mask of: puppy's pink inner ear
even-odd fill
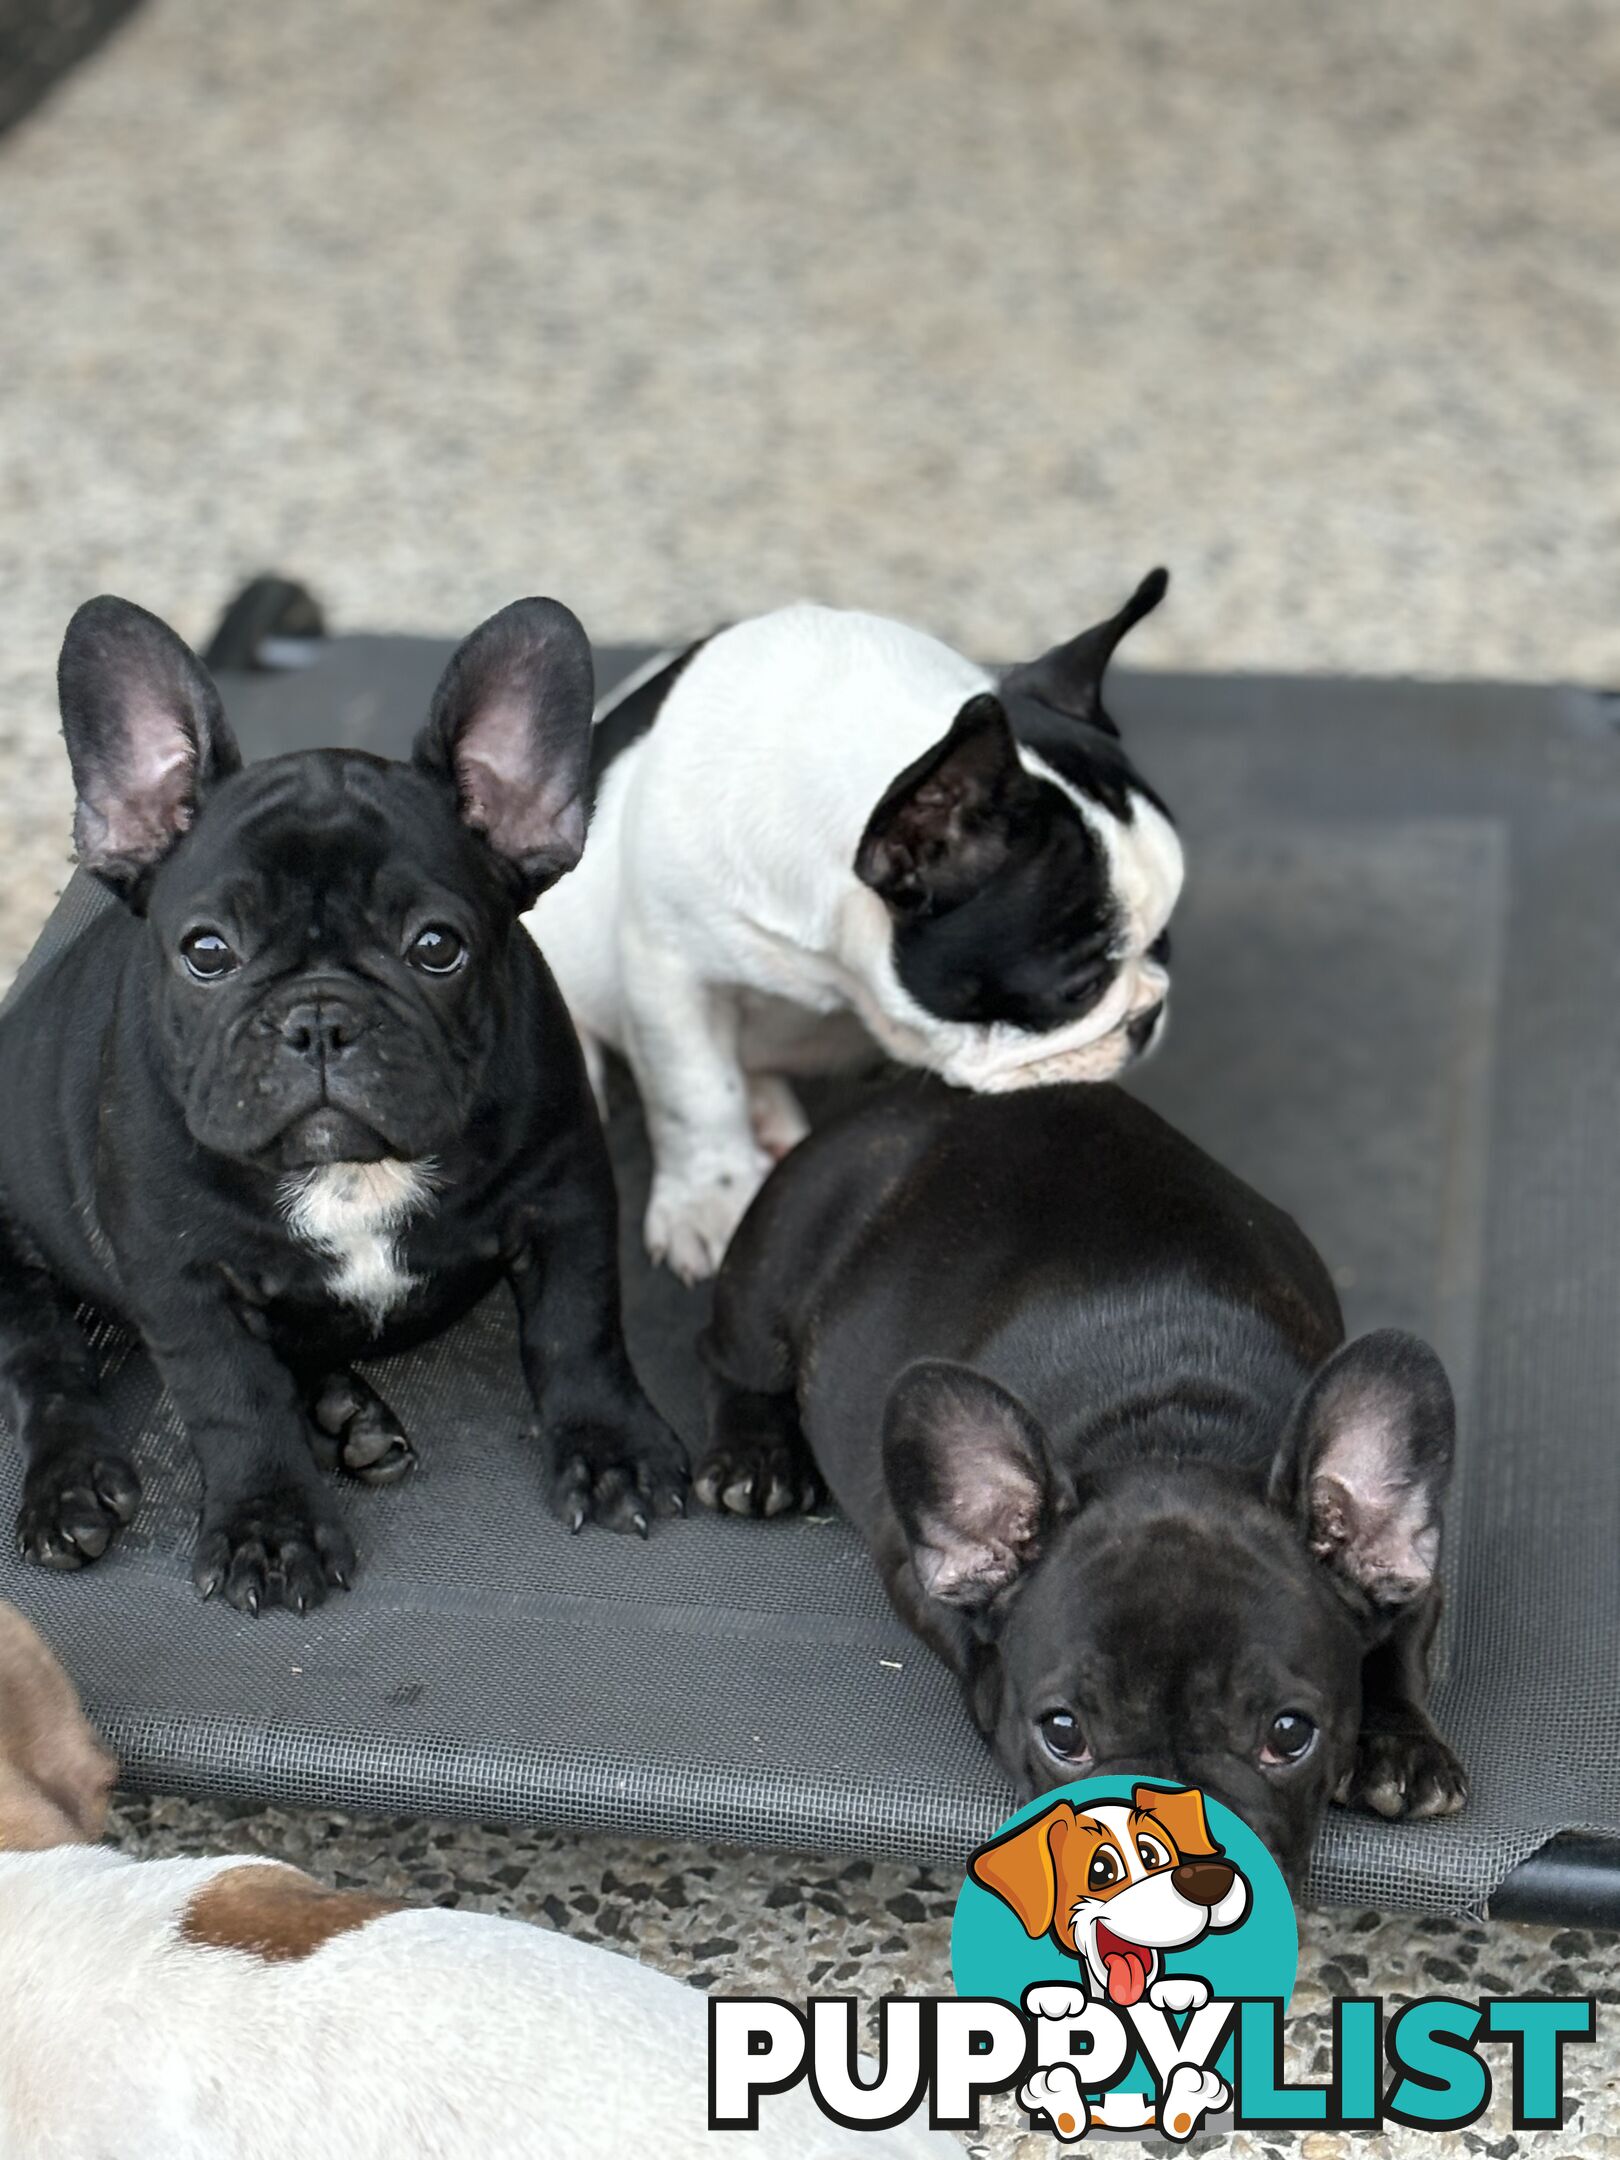
[[[1403,1476],[1396,1434],[1401,1405],[1392,1402],[1387,1419],[1376,1403],[1369,1403],[1335,1432],[1318,1459],[1310,1483],[1311,1550],[1348,1575],[1381,1602],[1404,1603],[1421,1593],[1433,1577],[1438,1560],[1439,1532],[1429,1495],[1421,1484]]]
[[[157,859],[192,820],[196,774],[196,749],[170,712],[158,706],[139,706],[130,715],[130,729],[117,769],[87,789],[78,806],[75,835],[81,855],[88,861],[117,860],[148,862]]]
[[[519,861],[541,854],[554,863],[570,866],[583,850],[586,822],[583,795],[567,776],[541,771],[531,715],[523,703],[509,698],[490,705],[465,732],[456,754],[456,769],[466,822],[483,832],[496,851]]]
[[[925,1591],[942,1601],[956,1603],[988,1599],[1014,1580],[1035,1554],[1042,1520],[1043,1497],[1023,1467],[989,1456],[956,1473],[949,1499],[949,1518],[925,1519],[915,1562]]]

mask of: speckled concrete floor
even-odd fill
[[[1343,7],[1090,0],[866,0],[866,4],[530,0],[285,0],[271,9],[157,0],[0,151],[0,970],[23,952],[64,873],[67,799],[49,681],[62,622],[90,590],[125,590],[200,636],[236,577],[270,563],[305,575],[343,623],[460,629],[519,590],[556,589],[605,637],[664,634],[804,592],[899,611],[989,651],[1044,642],[1163,556],[1178,572],[1173,602],[1140,635],[1141,662],[1620,679],[1620,128],[1620,6],[1557,0],[1514,12],[1453,0]],[[951,1885],[897,1871],[425,1825],[372,1825],[162,1802],[126,1805],[119,1834],[141,1850],[261,1845],[339,1877],[493,1906],[621,1943],[696,1979],[883,1988],[943,1980]],[[1309,2063],[1334,1985],[1595,1988],[1612,1996],[1620,1956],[1589,1936],[1326,1915],[1311,1919],[1295,2057]],[[1461,2140],[1472,2151],[1620,2155],[1610,2038],[1572,2063],[1576,2123],[1557,2137],[1515,2136],[1501,2107]],[[1368,2154],[1419,2149],[1400,2135],[1353,2142]],[[1317,2135],[1293,2149],[1320,2160],[1342,2141]],[[1242,2133],[1205,2150],[1269,2151]]]

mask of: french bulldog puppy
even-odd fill
[[[800,605],[728,628],[639,678],[597,720],[592,845],[580,872],[530,917],[588,1050],[607,1045],[628,1057],[646,1112],[656,1166],[644,1228],[649,1251],[688,1281],[710,1276],[772,1160],[801,1140],[807,1126],[786,1076],[831,1071],[882,1053],[977,1091],[1116,1075],[1156,1039],[1168,989],[1166,925],[1182,884],[1182,852],[1162,802],[1134,770],[1102,701],[1103,676],[1119,639],[1162,598],[1168,578],[1155,570],[1118,614],[1031,663],[996,676],[923,633],[871,615]]]
[[[76,1304],[119,1316],[142,1337],[199,1457],[205,1488],[194,1581],[239,1609],[312,1606],[354,1574],[355,1549],[311,1444],[363,1480],[386,1483],[410,1466],[409,1440],[351,1362],[421,1342],[506,1278],[516,1298],[538,1463],[552,1505],[566,1521],[638,1530],[682,1504],[684,1455],[640,1392],[621,1337],[613,1181],[579,1050],[561,1000],[519,917],[537,893],[576,864],[584,841],[593,670],[583,630],[556,601],[517,601],[472,633],[449,663],[409,763],[343,750],[294,753],[244,768],[209,675],[168,627],[128,602],[104,596],[78,610],[60,656],[61,715],[75,782],[77,859],[120,897],[26,989],[0,1028],[0,1393],[27,1462],[17,1537],[27,1558],[70,1569],[99,1557],[138,1504],[138,1476],[101,1403]]]
[[[1428,1657],[1441,1602],[1436,1571],[1455,1429],[1451,1389],[1434,1352],[1409,1335],[1384,1330],[1347,1343],[1331,1277],[1298,1226],[1139,1103],[1114,1088],[1066,1085],[982,1098],[914,1082],[893,1087],[819,1130],[775,1172],[731,1245],[703,1349],[711,1377],[711,1440],[696,1489],[712,1507],[768,1516],[809,1504],[822,1478],[870,1547],[898,1612],[960,1677],[972,1716],[1024,1797],[1095,1772],[1168,1776],[1221,1798],[1261,1834],[1296,1887],[1331,1796],[1392,1816],[1445,1814],[1463,1805],[1466,1779],[1425,1709]]]

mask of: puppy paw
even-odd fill
[[[18,1551],[25,1560],[59,1570],[75,1570],[99,1558],[137,1509],[142,1488],[134,1465],[117,1449],[92,1439],[51,1449],[26,1471],[16,1529]]]
[[[1040,1983],[1027,1988],[1023,1997],[1023,2006],[1027,2015],[1035,2018],[1061,2021],[1079,2017],[1086,2011],[1088,1999],[1085,1987],[1062,1983]]]
[[[648,1537],[651,1518],[684,1515],[690,1478],[685,1449],[650,1408],[644,1406],[617,1424],[572,1422],[557,1434],[550,1495],[552,1511],[575,1533],[591,1522],[614,1531]]]
[[[755,1139],[761,1149],[774,1160],[781,1160],[809,1134],[809,1122],[793,1089],[784,1079],[774,1075],[753,1075],[747,1081],[748,1112]]]
[[[1183,2063],[1173,2070],[1165,2088],[1158,2112],[1159,2127],[1164,2134],[1178,2142],[1184,2141],[1198,2132],[1208,2114],[1219,2114],[1230,2104],[1231,2094],[1224,2080],[1215,2072]]]
[[[700,1501],[711,1510],[747,1517],[770,1517],[813,1510],[825,1495],[823,1486],[804,1447],[787,1438],[761,1434],[757,1440],[732,1437],[705,1455],[694,1472],[694,1489]]]
[[[711,1277],[718,1268],[731,1239],[771,1166],[768,1157],[761,1155],[756,1162],[734,1164],[701,1181],[658,1176],[654,1179],[645,1221],[645,1243],[651,1259],[668,1265],[688,1285]]]
[[[1069,2064],[1058,2064],[1048,2069],[1036,2071],[1018,2090],[1019,2105],[1032,2117],[1044,2116],[1059,2139],[1066,2143],[1077,2142],[1085,2137],[1091,2122],[1089,2106],[1075,2069]]]
[[[1334,1797],[1346,1805],[1361,1808],[1386,1818],[1431,1818],[1456,1813],[1466,1805],[1469,1781],[1455,1755],[1432,1726],[1400,1731],[1365,1727],[1358,1737],[1354,1762]]]
[[[218,1595],[239,1612],[254,1614],[269,1606],[281,1606],[301,1613],[323,1602],[330,1587],[349,1588],[356,1568],[356,1551],[338,1512],[322,1493],[282,1484],[205,1507],[203,1528],[194,1554],[193,1581],[204,1598]]]
[[[1148,2002],[1160,2010],[1177,2014],[1194,2011],[1209,2003],[1211,1991],[1206,1981],[1195,1975],[1167,1975],[1152,1984],[1147,1992]]]
[[[323,1382],[310,1408],[316,1428],[315,1458],[326,1469],[339,1468],[361,1482],[378,1487],[394,1484],[409,1474],[418,1460],[408,1437],[386,1403],[365,1380],[349,1370],[333,1374]]]

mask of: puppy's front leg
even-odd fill
[[[739,1012],[732,993],[696,978],[683,957],[634,930],[626,932],[623,962],[626,1009],[626,1050],[641,1096],[654,1156],[654,1177],[645,1223],[646,1249],[688,1283],[713,1275],[738,1224],[771,1167],[771,1158],[756,1137],[750,1114],[749,1093],[738,1050]]]
[[[547,1453],[550,1506],[576,1532],[588,1521],[646,1536],[651,1515],[683,1514],[689,1475],[685,1450],[648,1401],[630,1364],[622,1332],[613,1181],[603,1141],[593,1126],[588,1143],[576,1134],[546,1180],[544,1209],[517,1229],[507,1265],[519,1315],[521,1357],[538,1422],[535,1436]]]
[[[30,1252],[10,1222],[0,1213],[0,1396],[24,1454],[25,1474],[17,1527],[18,1549],[27,1560],[56,1569],[76,1569],[100,1557],[120,1528],[133,1517],[141,1494],[137,1472],[115,1434],[100,1395],[95,1364],[67,1294]]]
[[[355,1550],[338,1508],[314,1465],[304,1402],[292,1375],[267,1344],[248,1333],[223,1294],[216,1300],[200,1294],[142,1318],[142,1333],[199,1461],[205,1489],[192,1578],[204,1596],[218,1595],[241,1612],[278,1604],[301,1612],[323,1601],[330,1587],[348,1587],[355,1571]]]
[[[1431,1817],[1457,1812],[1466,1804],[1467,1775],[1432,1721],[1426,1706],[1433,1641],[1441,1609],[1440,1591],[1433,1587],[1400,1617],[1388,1637],[1368,1654],[1363,1666],[1363,1709],[1354,1762],[1336,1796],[1342,1802],[1390,1817]]]

